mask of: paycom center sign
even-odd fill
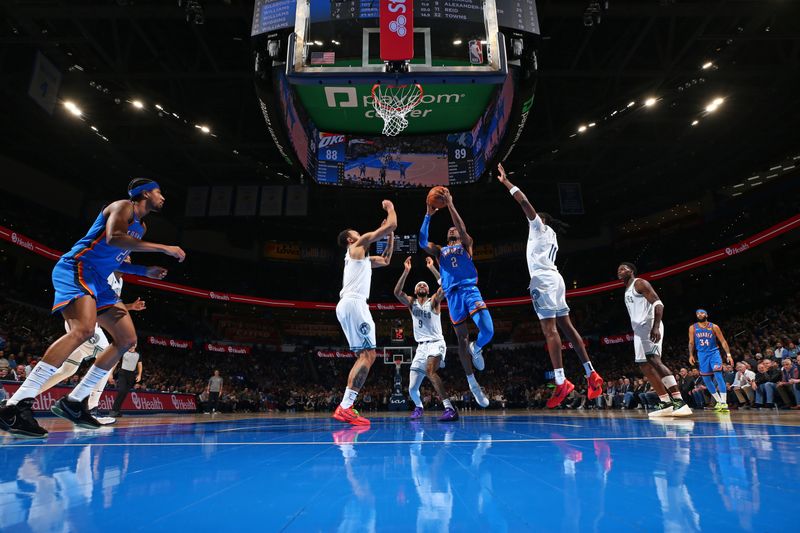
[[[408,114],[409,125],[405,132],[412,134],[419,134],[458,131],[471,129],[486,109],[490,98],[496,89],[495,85],[438,84],[423,86],[424,93],[420,104]],[[307,111],[311,119],[321,131],[373,134],[380,134],[383,127],[383,120],[375,115],[370,85],[321,86],[314,85],[295,85],[301,104]]]

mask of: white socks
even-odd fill
[[[728,403],[727,402],[727,392],[719,392],[718,394],[720,398],[720,402],[724,404]]]
[[[423,407],[423,403],[422,403],[419,390],[423,380],[425,376],[419,372],[411,370],[410,377],[409,394],[416,407],[420,408]]]
[[[445,409],[453,409],[453,406],[450,400],[448,399],[444,399],[443,402]]]
[[[104,370],[93,365],[79,383],[68,396],[68,400],[81,402],[90,395],[90,394],[101,381],[106,378],[109,373],[109,370]]]
[[[562,385],[565,381],[566,380],[563,368],[556,368],[555,370],[554,368],[555,379],[556,385]]]
[[[63,363],[41,388],[38,394],[40,394],[48,390],[63,381],[75,374],[79,368],[79,364],[75,364],[72,360],[69,359]]]
[[[672,375],[668,375],[670,376],[663,377],[661,381],[662,381],[663,385],[668,389],[672,387],[677,387],[677,383],[675,377]]]
[[[101,397],[111,373],[109,372],[97,385],[91,393],[89,397],[88,405],[88,409],[91,410],[98,407]]]
[[[585,376],[588,378],[594,371],[594,369],[591,362],[587,362],[583,363],[583,366],[585,370]]]
[[[348,388],[347,387],[340,405],[343,409],[347,409],[352,407],[358,395],[358,391]]]
[[[57,368],[41,360],[31,372],[24,382],[11,398],[7,401],[7,405],[15,405],[22,400],[36,397],[47,382],[56,372]]]

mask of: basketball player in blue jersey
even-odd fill
[[[136,343],[136,332],[130,314],[106,280],[115,271],[158,279],[166,277],[167,270],[157,266],[148,267],[127,264],[123,261],[132,252],[160,252],[183,261],[186,253],[179,247],[152,243],[141,240],[146,230],[142,218],[151,212],[159,212],[166,201],[157,182],[143,178],[136,178],[128,184],[128,199],[116,201],[103,208],[87,234],[59,259],[52,273],[55,296],[53,312],[59,311],[68,325],[68,332],[49,347],[43,357],[17,391],[0,410],[0,428],[12,434],[30,437],[44,437],[48,434],[33,417],[31,410],[34,399],[44,385],[71,354],[94,335],[96,324],[108,332],[114,340],[96,359],[94,364],[72,392],[60,399],[52,408],[53,413],[85,428],[96,428],[102,425],[89,413],[87,402],[88,397],[97,384],[102,381],[124,353]]]
[[[716,401],[714,410],[720,412],[728,412],[726,384],[722,372],[722,361],[719,348],[720,343],[726,353],[728,364],[733,365],[733,359],[731,355],[729,346],[719,326],[708,321],[708,312],[702,308],[696,311],[697,322],[689,327],[689,352],[690,364],[694,365],[699,361],[699,370],[709,392]]]
[[[470,389],[478,404],[484,408],[489,405],[489,401],[475,379],[474,369],[483,370],[485,365],[482,350],[491,340],[494,334],[493,322],[485,303],[477,286],[478,275],[473,260],[473,240],[466,230],[465,224],[454,206],[452,196],[446,188],[442,198],[450,212],[454,225],[447,232],[447,246],[440,246],[429,241],[428,234],[431,217],[439,210],[429,204],[420,230],[419,245],[425,251],[439,260],[442,288],[447,299],[450,316],[458,339],[458,349],[461,362],[466,374]],[[474,342],[470,342],[466,320],[471,317],[478,328],[478,339]]]

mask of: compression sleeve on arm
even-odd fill
[[[425,249],[427,248],[429,241],[428,233],[431,216],[426,214],[423,220],[419,235],[419,240],[418,244],[420,248]]]
[[[142,265],[138,265],[122,262],[115,271],[121,272],[127,274],[131,274],[143,277],[145,277],[147,273],[147,267]]]

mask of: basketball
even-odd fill
[[[435,208],[440,209],[445,207],[445,201],[443,195],[448,189],[443,186],[435,186],[429,190],[427,197],[427,204],[432,206]]]

